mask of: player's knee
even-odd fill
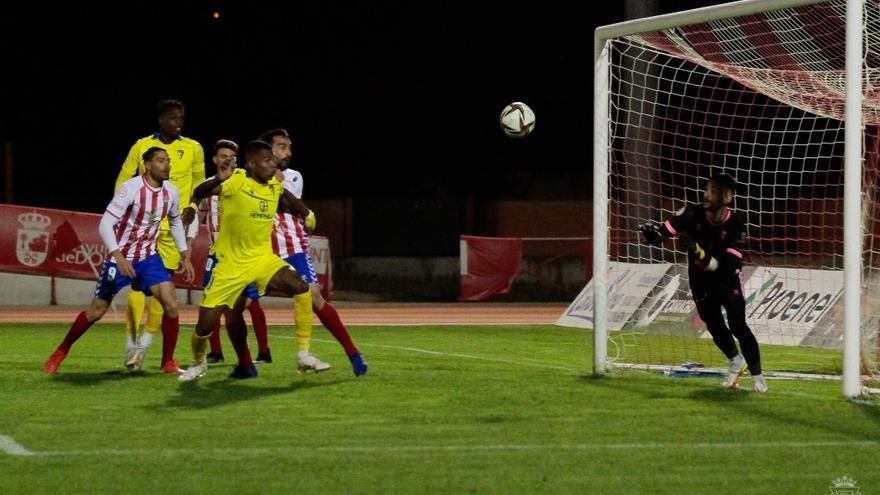
[[[325,301],[321,293],[319,285],[311,285],[310,289],[312,300],[312,305],[314,309],[319,310],[324,307]]]
[[[164,313],[170,318],[174,318],[178,317],[178,313],[179,305],[175,296],[171,298],[167,298],[161,302],[163,309]]]

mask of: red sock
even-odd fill
[[[333,306],[329,303],[325,303],[322,309],[316,312],[318,317],[321,322],[343,347],[347,355],[350,356],[358,352],[358,350],[353,343],[349,334],[341,321],[337,312]]]
[[[93,322],[88,321],[85,311],[81,311],[71,326],[63,341],[59,346],[59,349],[63,349],[65,351],[69,351],[74,342],[75,342],[89,329]]]
[[[219,317],[209,337],[210,348],[210,352],[216,354],[222,353],[221,341],[220,334],[220,330],[221,322]]]
[[[247,342],[247,330],[242,315],[238,314],[233,316],[230,311],[226,316],[226,325],[229,336],[238,358],[239,365],[244,368],[249,368],[254,366]]]
[[[248,310],[251,316],[253,327],[258,345],[258,351],[261,353],[265,353],[269,351],[268,342],[266,317],[258,301],[254,300],[248,307]]]
[[[179,317],[172,318],[163,313],[162,322],[163,345],[162,358],[162,362],[163,364],[172,360],[178,339],[179,329]]]

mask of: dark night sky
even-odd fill
[[[176,97],[188,105],[185,133],[208,148],[217,138],[231,138],[242,144],[267,128],[284,125],[294,134],[294,166],[307,176],[307,197],[384,196],[475,196],[484,198],[590,199],[592,30],[598,25],[623,20],[623,2],[611,1],[581,4],[547,2],[482,4],[478,7],[439,2],[403,2],[340,6],[322,2],[152,1],[90,11],[72,3],[59,6],[40,4],[27,11],[4,14],[0,22],[4,56],[2,133],[15,144],[15,203],[99,212],[106,205],[120,164],[132,142],[155,129],[155,103],[162,97]],[[537,113],[536,132],[522,141],[504,137],[496,120],[505,103],[525,100]],[[695,7],[698,1],[660,2],[664,11]],[[77,187],[79,200],[56,192]]]

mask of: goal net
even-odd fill
[[[608,360],[614,363],[672,365],[698,361],[707,366],[726,367],[726,360],[713,344],[692,303],[687,277],[686,243],[669,241],[660,248],[641,245],[636,226],[647,221],[663,221],[687,203],[700,203],[706,179],[723,171],[736,177],[739,187],[732,207],[746,219],[748,243],[742,282],[749,324],[762,346],[780,346],[764,364],[768,372],[807,372],[840,376],[844,310],[844,215],[857,215],[861,226],[861,374],[876,374],[880,344],[880,212],[878,198],[880,155],[880,52],[880,5],[869,1],[864,6],[862,211],[844,210],[845,0],[832,1],[695,23],[612,38],[603,45],[607,71],[595,74],[607,87],[607,104],[608,284]],[[630,299],[618,312],[622,293]]]

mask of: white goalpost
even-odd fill
[[[684,244],[669,242],[661,248],[642,245],[636,229],[640,223],[665,220],[685,204],[699,202],[704,181],[720,171],[734,175],[739,185],[732,208],[745,218],[748,240],[743,292],[749,324],[761,344],[785,346],[786,363],[764,362],[770,376],[797,376],[801,365],[820,375],[842,377],[844,397],[852,398],[865,392],[864,379],[877,379],[880,336],[880,4],[861,0],[744,0],[738,2],[599,27],[594,34],[594,129],[593,277],[587,318],[594,330],[593,372],[598,375],[621,363],[649,368],[697,362],[722,365],[723,358],[699,321],[689,295]]]

